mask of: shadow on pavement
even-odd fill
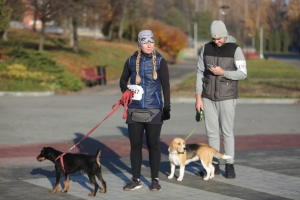
[[[49,190],[54,188],[55,184],[55,177],[54,179],[56,173],[55,170],[46,170],[41,168],[35,168],[29,173],[32,175],[42,175],[46,177],[48,179],[52,186],[52,188],[49,188]],[[88,186],[86,183],[90,183],[90,181],[87,177],[82,175],[81,172],[78,172],[71,174],[70,179],[71,181],[76,182],[82,186],[82,187],[86,188],[92,192],[93,190],[93,188]],[[63,188],[64,188],[65,179],[64,176],[62,176],[60,182],[61,189],[59,191]],[[79,179],[74,179],[74,176],[77,176],[81,178]],[[54,169],[54,165],[53,164],[53,169]]]
[[[121,162],[121,157],[112,149],[108,147],[103,143],[99,141],[89,137],[88,137],[78,144],[77,148],[78,148],[80,153],[85,153],[93,155],[94,155],[99,147],[101,150],[100,163],[104,166],[113,174],[117,173],[119,174],[124,172],[121,170],[125,170],[127,173],[131,173],[131,168],[128,166],[122,161]],[[84,134],[80,133],[75,133],[76,138],[73,140],[75,144],[81,140],[84,136]],[[106,162],[102,162],[102,158],[104,158]],[[130,180],[128,179],[126,180],[122,180],[126,182]],[[123,176],[118,176],[121,177],[126,177],[125,175]],[[103,156],[101,155],[105,155],[105,157]]]

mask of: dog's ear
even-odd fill
[[[50,157],[52,155],[51,152],[51,147],[44,147],[42,151],[43,151],[43,155]]]
[[[45,147],[42,148],[44,149],[42,149],[40,154],[42,154],[42,156],[45,152]]]
[[[169,152],[173,152],[174,150],[174,141],[172,141],[168,149]]]

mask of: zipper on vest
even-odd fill
[[[141,59],[142,61],[141,66],[140,64],[141,68],[141,74],[143,74],[142,83],[142,87],[145,88],[145,58]],[[142,95],[142,108],[146,107],[145,106],[145,89],[144,92]]]
[[[220,49],[221,48],[217,47],[217,62],[216,66],[219,66],[219,59]]]

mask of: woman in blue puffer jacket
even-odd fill
[[[126,90],[130,90],[134,91],[134,95],[132,99],[132,103],[128,106],[126,123],[128,124],[128,129],[131,148],[130,155],[132,171],[132,179],[124,188],[126,191],[138,189],[142,187],[142,182],[140,181],[142,158],[143,136],[145,131],[146,138],[149,155],[149,160],[151,172],[151,191],[159,191],[161,188],[158,176],[161,159],[161,155],[159,143],[160,136],[163,120],[167,120],[170,119],[170,88],[168,66],[166,60],[155,49],[155,41],[154,36],[151,30],[142,30],[138,36],[138,44],[139,48],[125,63],[123,71],[120,80],[120,87],[123,94]]]

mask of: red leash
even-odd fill
[[[113,110],[99,123],[86,134],[83,138],[67,151],[56,157],[55,161],[56,161],[60,158],[61,165],[64,172],[65,174],[65,170],[63,161],[63,157],[66,153],[71,151],[74,148],[89,135],[96,129],[100,126],[101,123],[107,119],[122,105],[124,106],[123,116],[123,120],[127,118],[127,106],[131,104],[134,91],[126,90],[123,94],[121,99],[116,103],[112,106],[112,108]]]

